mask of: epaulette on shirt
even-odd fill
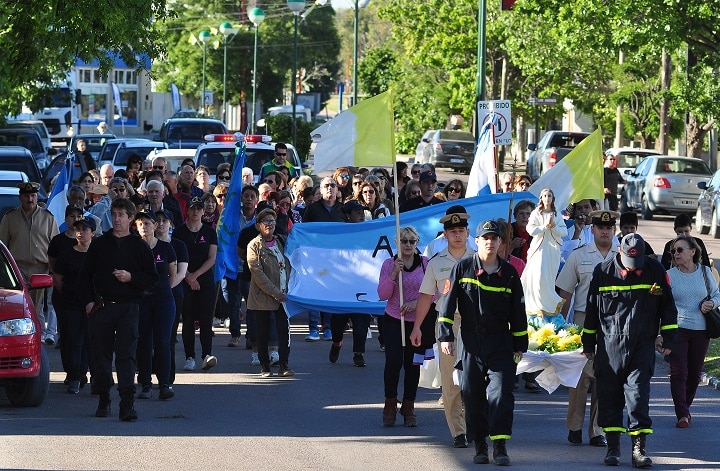
[[[578,250],[588,245],[589,244],[583,244],[574,249],[572,250],[574,251]]]

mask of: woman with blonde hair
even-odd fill
[[[340,193],[340,197],[337,199],[341,202],[344,202],[352,198],[352,189],[350,183],[351,175],[348,167],[338,167],[333,174],[332,178],[335,182]]]
[[[413,358],[416,353],[420,353],[418,348],[413,347],[410,338],[415,322],[415,311],[420,288],[429,259],[421,255],[417,249],[420,234],[411,226],[400,227],[397,243],[398,250],[396,256],[386,259],[382,266],[379,278],[378,291],[379,299],[388,301],[382,323],[385,351],[384,385],[385,395],[385,405],[383,411],[383,426],[393,426],[396,419],[400,373],[404,368],[404,386],[402,404],[399,412],[403,417],[405,427],[417,427],[417,418],[414,411],[414,404],[416,397],[420,373],[420,366],[414,363]],[[403,293],[402,306],[399,291],[401,271]],[[402,323],[404,322],[405,348],[402,341]]]

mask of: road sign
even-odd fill
[[[507,100],[493,100],[491,101],[481,101],[477,103],[477,114],[480,127],[490,119],[493,114],[497,116],[497,121],[495,125],[495,145],[512,145],[512,139],[511,101]]]
[[[204,101],[206,105],[210,105],[213,103],[214,95],[212,90],[207,90],[206,88],[205,93],[205,99]]]
[[[553,105],[557,104],[557,99],[555,98],[543,98],[531,97],[529,100],[529,104],[532,105],[536,106],[541,105]]]

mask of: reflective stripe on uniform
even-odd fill
[[[512,293],[512,289],[507,287],[499,287],[489,286],[482,283],[478,280],[473,278],[461,278],[457,281],[460,283],[469,283],[477,285],[481,289],[488,291],[495,292]]]
[[[597,332],[597,330],[587,329],[588,328],[583,328],[582,332],[584,333],[591,334],[596,334]]]
[[[508,440],[512,437],[509,435],[490,435],[489,437],[492,441],[499,440]]]
[[[677,329],[679,325],[675,324],[669,324],[667,325],[661,326],[660,328],[661,332],[663,330]]]
[[[443,317],[438,317],[438,322],[443,322],[452,325],[454,324],[454,320],[452,319],[447,318]]]
[[[635,436],[643,434],[652,434],[653,430],[649,428],[645,428],[647,429],[641,429],[629,431],[626,433],[631,436]]]
[[[626,433],[627,431],[627,429],[623,427],[603,427],[603,431],[608,432],[615,432]]]
[[[648,284],[635,284],[637,285],[619,286],[615,285],[609,286],[605,286],[599,287],[599,292],[616,291],[625,291],[650,289],[652,285]]]
[[[525,331],[511,332],[513,336],[517,337],[525,335],[528,335],[528,331],[526,329]]]

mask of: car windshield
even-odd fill
[[[659,159],[656,169],[656,173],[679,173],[686,174],[709,175],[712,173],[704,162],[700,160],[691,160],[666,158],[668,159]]]
[[[458,141],[465,141],[474,142],[474,137],[471,133],[463,131],[439,131],[439,139],[445,140]]]
[[[622,168],[635,168],[646,156],[654,154],[647,152],[620,152],[616,157],[617,161],[615,166]]]
[[[549,147],[569,148],[573,148],[577,146],[586,136],[585,135],[571,134],[558,134],[553,137]]]
[[[151,145],[139,147],[122,147],[118,148],[113,161],[113,167],[119,168],[127,165],[129,157],[134,154],[138,154],[142,160],[154,149],[163,147],[162,143],[158,143],[155,146]]]
[[[203,165],[209,168],[211,174],[216,174],[217,167],[222,163],[227,163],[234,164],[235,154],[235,147],[230,148],[211,148],[201,149],[198,153],[196,161],[196,166]]]
[[[205,135],[212,134],[226,134],[226,130],[221,123],[205,122],[185,122],[181,123],[172,123],[167,130],[167,140],[197,140],[202,141]]]
[[[42,144],[39,137],[36,133],[17,130],[16,132],[6,131],[0,133],[0,146],[22,146],[29,150],[34,154],[40,153],[44,151]]]
[[[2,250],[0,253],[0,289],[16,290],[20,290],[21,288],[19,281],[13,269],[10,261]],[[0,211],[2,211],[2,217],[8,211],[3,207]],[[5,202],[0,199],[0,206]],[[17,199],[15,199],[15,203],[17,203]]]
[[[40,182],[40,176],[37,167],[32,159],[18,156],[19,157],[3,157],[0,161],[0,166],[2,166],[3,170],[8,170],[24,172],[31,181]]]

